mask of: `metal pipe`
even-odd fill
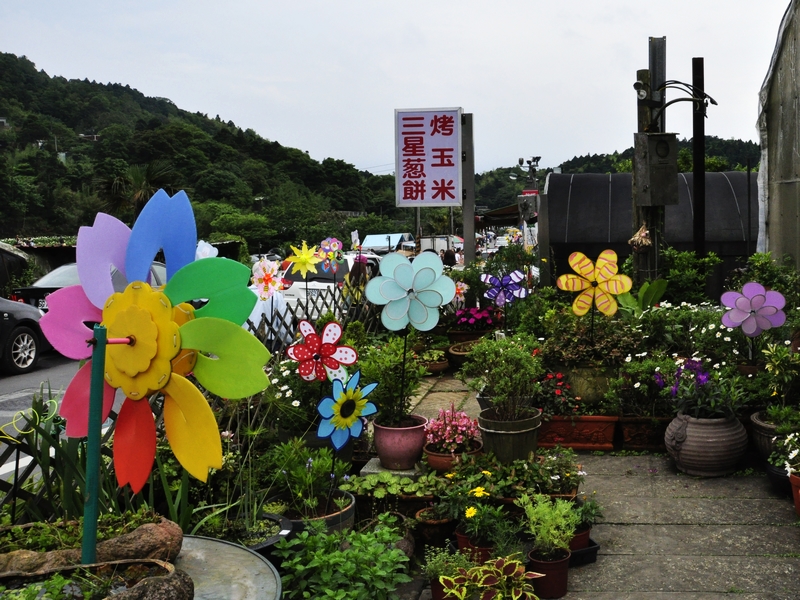
[[[705,239],[706,208],[705,179],[705,118],[706,114],[704,102],[695,102],[693,114],[693,178],[694,198],[693,231],[694,250],[698,258],[706,256]],[[704,58],[695,56],[692,60],[692,86],[694,90],[704,90]]]

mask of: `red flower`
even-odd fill
[[[307,381],[333,379],[346,380],[346,373],[340,365],[352,365],[357,361],[358,355],[352,347],[336,345],[342,335],[342,329],[340,324],[336,322],[329,322],[323,330],[322,337],[318,335],[310,322],[304,320],[299,323],[298,327],[304,337],[304,343],[291,345],[287,350],[287,355],[293,360],[298,361],[298,372],[303,379]]]
[[[553,377],[554,377],[552,373],[548,373],[546,377],[548,378],[546,379],[553,379]]]
[[[562,381],[558,381],[556,385],[559,386],[561,386],[565,383]]]
[[[563,378],[563,374],[561,373],[557,373],[556,376],[556,378],[560,380],[561,379]]]
[[[556,389],[555,392],[556,395],[561,395],[562,393],[563,392],[559,389]]]

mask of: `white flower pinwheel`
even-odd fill
[[[454,282],[447,276],[443,274],[443,265],[438,255],[426,251],[414,259],[413,263],[400,253],[392,253],[385,256],[380,265],[380,275],[368,282],[366,289],[367,300],[378,305],[385,305],[381,315],[382,322],[389,330],[396,331],[403,329],[408,324],[421,331],[429,331],[439,322],[439,307],[453,300],[456,290]]]

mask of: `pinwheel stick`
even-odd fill
[[[399,401],[402,406],[404,398],[405,381],[407,356],[407,349],[408,329],[408,325],[404,329],[404,339],[403,354],[401,376],[401,380]]]
[[[94,324],[94,337],[88,342],[93,345],[89,412],[85,486],[84,493],[84,526],[82,545],[82,564],[90,564],[96,562],[97,525],[99,510],[98,494],[99,495],[100,455],[105,359],[106,344],[135,344],[134,338],[113,338],[107,339],[105,326]]]

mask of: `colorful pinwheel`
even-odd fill
[[[463,304],[465,301],[465,295],[469,288],[469,286],[463,282],[459,281],[455,283],[455,295],[453,301],[454,304]]]
[[[317,274],[316,266],[321,260],[316,253],[316,245],[309,249],[305,240],[302,243],[302,250],[290,245],[295,254],[285,259],[293,263],[292,270],[292,274],[300,272],[305,280],[309,271]]]
[[[317,409],[323,420],[319,423],[317,435],[321,438],[330,437],[331,442],[336,450],[341,449],[351,437],[358,438],[363,431],[362,416],[368,416],[377,412],[376,406],[364,399],[377,387],[378,383],[372,383],[362,388],[358,388],[360,377],[360,371],[356,371],[347,382],[346,387],[339,378],[333,380],[333,391],[332,396],[325,397],[320,402]]]
[[[421,331],[428,331],[438,323],[440,306],[451,301],[455,294],[455,285],[451,279],[443,274],[443,265],[438,255],[428,252],[424,252],[416,257],[413,264],[401,253],[392,253],[385,256],[380,265],[380,275],[369,282],[366,288],[367,299],[375,305],[385,305],[381,314],[382,323],[390,330],[399,331],[409,324]]]
[[[203,258],[218,257],[219,250],[211,244],[203,240],[199,240],[197,244],[195,256],[195,261]]]
[[[298,362],[298,373],[306,381],[334,379],[345,380],[348,372],[340,365],[352,365],[358,360],[358,353],[350,346],[336,346],[342,335],[342,326],[336,322],[330,322],[324,327],[321,338],[317,333],[313,325],[307,319],[299,322],[298,328],[304,337],[304,342],[292,345],[287,350],[287,355],[293,360]]]
[[[257,294],[261,300],[266,300],[272,297],[275,292],[281,290],[281,283],[277,276],[280,264],[276,261],[272,261],[262,258],[252,266],[252,281],[257,289]]]
[[[617,254],[611,249],[602,251],[595,266],[583,253],[577,252],[570,255],[569,264],[578,275],[570,274],[561,275],[557,280],[557,286],[563,290],[581,292],[575,299],[572,305],[573,312],[579,316],[585,315],[591,308],[593,302],[601,313],[610,316],[617,312],[618,306],[613,296],[628,292],[632,286],[632,281],[628,276],[618,273]]]
[[[338,266],[345,259],[342,251],[343,245],[337,238],[327,238],[320,243],[320,249],[317,254],[321,260],[321,265],[324,272],[332,271],[335,274],[338,270]]]
[[[729,309],[722,317],[722,324],[730,328],[741,326],[742,332],[749,337],[755,337],[765,330],[783,325],[786,320],[786,316],[782,309],[785,305],[785,297],[777,291],[768,291],[760,284],[756,282],[749,282],[744,285],[741,293],[736,291],[729,291],[722,294],[721,303]]]
[[[108,418],[117,388],[127,395],[118,416],[114,436],[113,458],[119,486],[129,483],[135,493],[142,489],[151,471],[156,449],[155,423],[147,397],[158,392],[164,395],[163,415],[167,438],[178,461],[193,476],[206,482],[209,468],[222,468],[221,443],[216,421],[205,397],[186,376],[190,372],[211,392],[227,398],[242,398],[262,391],[269,383],[263,370],[269,355],[263,345],[241,328],[257,300],[248,287],[250,270],[236,261],[213,257],[195,261],[196,229],[190,201],[183,191],[172,197],[160,189],[143,209],[132,230],[115,218],[99,212],[92,227],[80,227],[77,242],[77,262],[80,285],[65,287],[48,296],[49,311],[40,321],[43,332],[58,352],[72,359],[89,359],[93,349],[86,341],[94,336],[85,323],[101,323],[111,338],[130,338],[131,344],[108,345],[106,349],[102,420]],[[66,434],[71,437],[87,436],[91,359],[78,371],[65,392],[60,413],[66,420]],[[160,249],[165,253],[168,281],[162,291],[148,284],[152,259]],[[111,276],[112,265],[130,282],[123,292],[115,292]],[[197,311],[187,302],[203,297],[209,302]]]
[[[484,294],[485,297],[493,301],[498,307],[502,307],[506,304],[510,304],[517,298],[523,299],[530,293],[528,289],[520,285],[520,282],[524,281],[525,277],[521,271],[517,270],[499,279],[492,274],[481,274],[481,281],[491,286]]]

